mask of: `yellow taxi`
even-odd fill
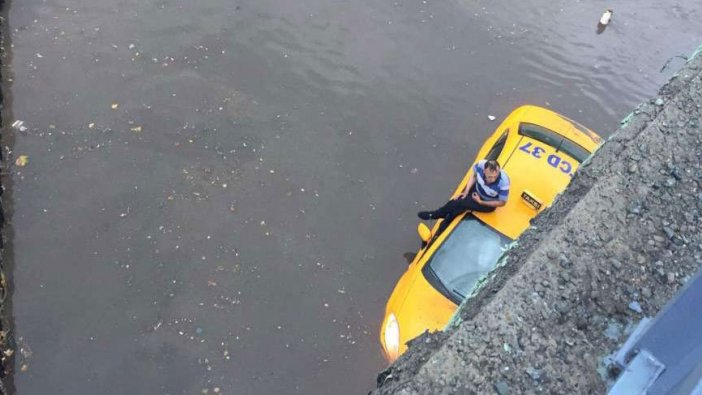
[[[434,331],[444,328],[461,302],[474,291],[479,280],[493,270],[506,246],[528,228],[530,220],[552,203],[555,197],[566,188],[578,167],[603,142],[596,133],[571,120],[548,109],[527,105],[516,109],[501,123],[479,151],[476,160],[496,159],[510,179],[510,193],[506,205],[488,213],[469,212],[458,215],[439,235],[440,219],[431,230],[422,222],[418,227],[418,232],[423,242],[422,247],[396,285],[387,303],[380,333],[380,339],[386,359],[391,362],[407,350],[407,342],[427,330]],[[473,165],[469,170],[451,197],[457,196],[463,191],[473,172]]]

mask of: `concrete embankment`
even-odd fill
[[[378,377],[378,387],[373,394],[526,393],[604,393],[611,378],[603,359],[621,346],[631,328],[645,316],[654,316],[701,266],[702,260],[702,139],[700,120],[702,112],[702,56],[699,49],[679,73],[661,88],[658,96],[641,105],[622,122],[622,126],[576,175],[568,188],[503,257],[501,263],[476,294],[461,306],[452,326],[444,332],[424,335],[413,341],[408,352]]]

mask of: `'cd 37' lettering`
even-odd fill
[[[574,171],[574,166],[570,162],[555,154],[551,154],[546,157],[547,163],[551,166],[559,170],[564,173],[572,176],[572,172]],[[535,158],[540,159],[544,158],[542,154],[546,152],[544,148],[534,144],[531,142],[529,142],[519,147],[519,150],[524,152],[530,155]]]

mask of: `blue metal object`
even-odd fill
[[[664,370],[665,366],[649,353],[645,350],[641,350],[631,361],[626,367],[618,380],[610,390],[608,395],[621,395],[644,394],[649,393],[649,389],[654,385],[656,380]]]
[[[609,391],[609,395],[632,394],[655,394],[668,395],[689,394],[702,395],[702,270],[698,272],[652,321],[642,320],[624,345],[615,355],[614,360],[623,370],[615,383]]]

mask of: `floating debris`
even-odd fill
[[[111,109],[115,110],[116,109],[119,107],[119,103],[112,103],[111,105]]]
[[[605,26],[609,24],[613,15],[613,10],[609,9],[607,9],[600,18],[599,23],[600,24]]]
[[[599,34],[603,33],[607,26],[610,22],[612,18],[613,14],[613,12],[611,9],[607,9],[602,15],[599,21],[598,21],[596,33]]]
[[[135,126],[137,127],[132,127],[130,130],[135,133],[141,133],[142,131],[142,127],[140,126]]]
[[[126,217],[128,214],[129,216],[130,208],[128,205],[126,212],[121,213],[120,216],[122,218]]]
[[[493,121],[497,118],[496,117],[492,115],[488,115],[488,119],[491,121]]]
[[[20,120],[13,121],[12,128],[21,132],[25,132],[27,129],[28,128],[24,125],[24,121]]]
[[[27,155],[21,155],[16,159],[15,164],[16,166],[22,167],[26,166],[28,164],[29,160]]]

